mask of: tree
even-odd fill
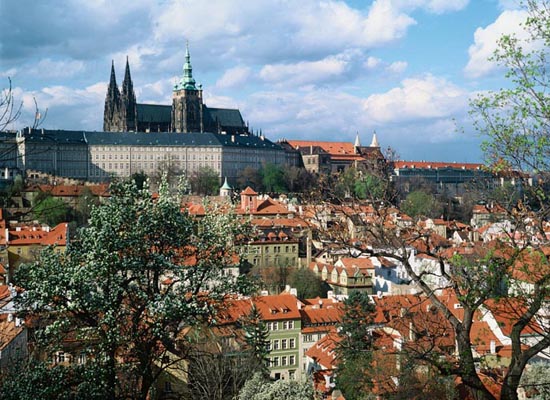
[[[261,318],[261,314],[255,305],[253,304],[249,313],[242,322],[246,343],[252,354],[252,360],[253,370],[261,372],[267,377],[269,374],[268,365],[269,361],[267,357],[270,351],[269,350],[270,341],[268,340],[269,332],[267,325]]]
[[[256,373],[252,378],[247,381],[238,396],[238,400],[276,400],[280,399],[291,400],[314,400],[314,391],[310,382],[303,382],[279,380],[274,382],[270,381],[260,373]]]
[[[534,363],[527,366],[525,372],[522,376],[521,383],[521,387],[522,387],[530,400],[550,400],[550,367],[547,363],[539,362],[538,363]]]
[[[161,185],[158,198],[154,199],[149,190],[138,190],[133,181],[112,184],[110,201],[93,209],[88,226],[81,231],[77,242],[72,242],[65,253],[61,254],[52,249],[43,253],[40,262],[21,266],[16,277],[17,284],[25,289],[25,294],[16,298],[21,314],[36,321],[37,340],[36,351],[44,355],[62,349],[66,340],[75,338],[98,367],[93,379],[102,383],[104,398],[125,398],[146,399],[157,378],[172,361],[166,361],[167,353],[185,356],[185,351],[177,346],[176,338],[183,327],[209,323],[227,293],[242,293],[243,282],[223,273],[225,269],[239,263],[231,239],[247,232],[247,226],[237,222],[231,213],[221,213],[211,210],[198,222],[180,211],[179,198],[171,196],[165,183]]]
[[[346,399],[355,400],[366,399],[372,383],[366,371],[370,369],[372,361],[373,339],[369,328],[372,323],[375,309],[367,294],[363,292],[352,292],[344,302],[344,313],[341,326],[340,337],[337,347],[337,353],[338,365],[336,379],[336,385],[343,393]]]
[[[262,181],[262,177],[259,170],[252,167],[248,166],[239,171],[239,175],[237,178],[237,183],[240,187],[244,189],[248,186],[252,187],[256,191],[260,192],[264,190]]]
[[[423,191],[417,190],[409,193],[401,205],[401,210],[413,218],[420,217],[440,217],[442,209],[440,205],[437,201],[434,196]]]
[[[46,196],[37,200],[33,208],[33,212],[34,218],[51,226],[54,226],[62,222],[67,222],[70,218],[70,211],[68,205],[62,200],[46,194]]]
[[[301,299],[309,299],[317,297],[326,298],[327,292],[327,287],[320,277],[307,268],[297,268],[292,271],[289,277],[289,285],[297,290],[297,297]]]
[[[217,194],[219,189],[220,183],[218,174],[213,168],[206,166],[207,167],[202,167],[192,173],[189,179],[189,183],[191,187],[192,192],[196,194],[205,196],[209,195],[213,195]]]
[[[18,103],[15,99],[13,95],[12,83],[10,78],[8,78],[8,84],[7,88],[3,88],[0,92],[0,131],[4,130],[8,127],[20,117],[22,107],[23,103]]]
[[[272,164],[266,164],[261,167],[260,174],[262,178],[262,184],[264,188],[267,192],[272,192],[281,193],[287,191],[284,172],[280,166]]]

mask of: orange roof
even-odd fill
[[[315,361],[326,369],[334,369],[337,363],[337,359],[335,351],[337,344],[342,340],[339,334],[335,332],[331,332],[315,343],[311,348],[306,351],[306,355]]]
[[[10,295],[9,286],[7,285],[0,285],[0,300],[6,298],[8,298]]]
[[[61,223],[51,229],[42,227],[40,228],[25,226],[21,227],[16,230],[9,230],[9,245],[43,245],[41,246],[56,245],[65,246],[67,237],[68,227],[68,223]],[[5,237],[2,238],[5,244]]]
[[[332,156],[345,155],[355,155],[355,147],[353,143],[349,142],[337,142],[315,141],[292,140],[288,140],[288,142],[291,146],[295,148],[304,147],[317,146],[321,148]]]
[[[254,196],[258,194],[258,193],[253,190],[250,186],[247,186],[241,193],[241,195],[247,195]]]
[[[109,188],[109,184],[98,184],[96,185],[39,185],[38,188],[43,192],[48,192],[52,194],[52,196],[65,197],[79,197],[87,188],[94,196],[109,196],[108,190]]]
[[[278,295],[271,295],[242,299],[231,299],[227,300],[218,315],[219,323],[233,323],[249,314],[253,303],[261,315],[262,320],[267,321],[283,320],[296,319],[300,319],[300,313],[298,307],[299,300],[293,295],[287,293],[283,293]]]

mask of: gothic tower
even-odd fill
[[[103,130],[106,132],[111,131],[117,131],[122,129],[122,121],[121,110],[122,106],[121,101],[121,95],[116,82],[114,64],[113,60],[111,71],[110,82],[108,87],[105,101]]]
[[[130,73],[129,63],[127,58],[126,62],[126,66],[124,80],[122,84],[122,92],[121,99],[122,113],[121,117],[123,124],[121,131],[137,131],[137,116],[136,97],[134,92],[133,85]]]
[[[181,132],[185,133],[194,132],[204,132],[203,112],[202,89],[200,85],[197,86],[192,74],[192,69],[188,45],[186,46],[186,60],[183,69],[183,75],[179,83],[174,86],[173,93],[172,118],[172,130],[176,132]]]

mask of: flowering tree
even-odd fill
[[[94,209],[88,226],[80,232],[78,241],[71,243],[65,253],[61,254],[52,249],[44,253],[39,263],[20,267],[16,282],[26,290],[17,300],[21,312],[36,322],[37,350],[43,354],[61,350],[67,342],[75,343],[101,371],[93,377],[98,390],[107,398],[125,398],[146,399],[163,368],[174,363],[174,357],[166,357],[167,353],[185,355],[185,351],[175,339],[183,327],[210,322],[226,293],[242,293],[243,283],[225,272],[240,262],[231,241],[235,236],[245,233],[247,227],[237,223],[232,214],[210,213],[197,222],[181,211],[179,200],[170,195],[166,181],[160,186],[158,199],[154,199],[149,190],[139,190],[132,182],[115,184],[111,189],[112,197],[107,203]]]

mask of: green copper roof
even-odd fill
[[[227,177],[225,177],[225,180],[223,186],[222,185],[221,189],[228,190],[232,190],[232,189],[229,185],[227,179]]]
[[[189,48],[187,43],[186,50],[186,59],[185,63],[183,67],[183,76],[179,83],[174,86],[174,91],[181,90],[197,90],[196,82],[192,75],[192,68],[190,60]]]

